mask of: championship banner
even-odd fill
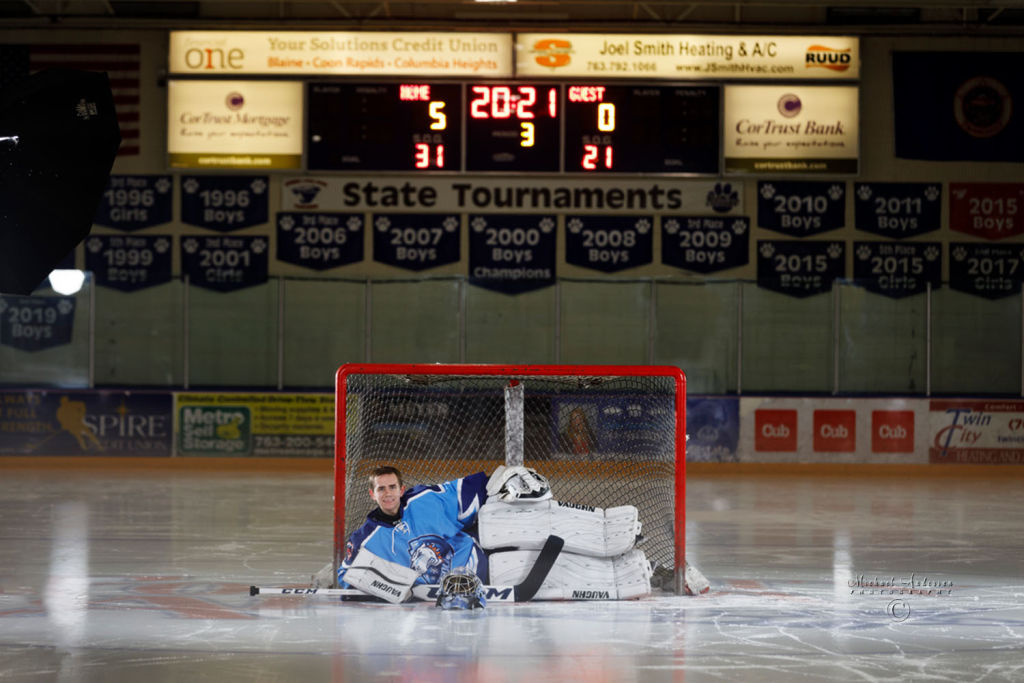
[[[57,297],[0,295],[0,344],[24,351],[39,351],[70,343],[72,339],[76,302],[75,297]]]
[[[739,406],[741,401],[735,397],[700,397],[688,396],[686,400],[686,427],[687,431],[686,458],[687,462],[735,462],[739,460],[738,449],[740,427]]]
[[[458,262],[460,258],[461,221],[458,215],[444,214],[376,214],[372,216],[374,261],[413,271],[418,271]]]
[[[93,455],[116,456],[167,456],[171,455],[172,433],[171,394],[165,393],[102,391],[0,391],[0,455]]]
[[[1017,244],[995,245],[976,243],[955,243],[950,243],[949,274],[949,282],[951,289],[994,300],[1017,294],[1021,289],[1021,283],[1024,278],[1024,268],[1021,263],[1024,258],[1024,245]]]
[[[266,223],[268,219],[268,176],[181,176],[181,221],[185,224],[224,232],[228,232]]]
[[[893,86],[895,121],[895,155],[902,158],[950,161],[1024,161],[1024,122],[1019,114],[1020,103],[1024,100],[1024,54],[1017,52],[897,52],[893,52]]]
[[[107,189],[103,194],[94,220],[95,224],[125,231],[133,231],[172,221],[172,183],[170,175],[111,175]]]
[[[468,216],[469,229],[469,282],[477,286],[508,294],[518,294],[554,285],[556,276],[556,216],[501,214],[477,214]]]
[[[606,215],[672,211],[699,215],[708,213],[743,215],[743,181],[731,181],[660,179],[652,180],[577,178],[550,178],[510,177],[505,178],[416,176],[364,176],[357,179],[335,176],[304,176],[282,181],[281,210],[286,211],[406,211],[469,212],[502,211],[520,214],[548,214],[554,211],[578,214]]]
[[[703,273],[710,273],[746,265],[749,261],[749,221],[747,217],[738,216],[729,218],[694,216],[673,216],[662,217],[662,263],[683,269]]]
[[[855,229],[888,238],[902,239],[940,230],[941,226],[942,191],[939,183],[854,183]]]
[[[1024,233],[1024,222],[1019,214],[1024,207],[1024,183],[950,183],[950,214],[949,221],[951,230],[990,240],[998,240]]]
[[[328,457],[333,456],[334,412],[334,396],[330,394],[303,393],[287,394],[230,394],[176,393],[174,413],[176,421],[177,454],[185,456]]]
[[[92,235],[85,242],[85,270],[93,272],[96,284],[127,292],[134,291],[169,282],[172,276],[172,260],[171,253],[172,237],[168,235],[123,236],[119,235]]]
[[[364,257],[364,219],[362,213],[327,213],[281,212],[277,214],[277,260],[317,270],[325,270],[362,261]]]
[[[1024,401],[1003,401],[953,399],[930,401],[929,461],[934,464],[1024,464]]]
[[[566,263],[606,273],[611,273],[652,263],[653,247],[653,216],[606,216],[566,215]]]
[[[843,242],[758,240],[757,281],[759,287],[796,297],[803,298],[831,291],[834,280],[845,277],[845,246]]]
[[[725,173],[795,174],[856,174],[859,169],[859,88],[855,86],[791,85],[726,85],[724,91],[723,143]]]
[[[942,244],[935,242],[909,242],[905,243],[883,242],[854,242],[854,278],[857,284],[862,285],[869,291],[893,298],[900,298],[926,292],[929,282],[933,291],[941,286],[941,264]]]
[[[825,181],[778,181],[758,181],[758,198],[757,223],[761,227],[794,237],[804,237],[842,228],[845,224],[846,193],[845,183]]]
[[[229,292],[264,283],[268,278],[268,246],[266,237],[227,237],[183,236],[181,240],[182,273],[189,277],[190,284],[221,292]]]

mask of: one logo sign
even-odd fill
[[[354,213],[328,213],[282,212],[277,214],[277,258],[281,261],[317,270],[325,270],[362,261],[364,257],[364,242],[363,215]]]
[[[730,183],[716,183],[712,189],[707,193],[705,205],[717,213],[728,213],[740,203],[740,192]]]
[[[316,210],[319,206],[319,197],[328,184],[325,180],[314,178],[299,178],[286,181],[283,185],[283,191],[291,203],[293,209]]]
[[[460,259],[460,220],[458,215],[432,214],[378,214],[373,217],[374,261],[413,271],[419,271],[451,263],[457,263]]]
[[[37,351],[71,343],[76,304],[75,297],[10,296],[0,295],[0,344],[24,351]]]
[[[181,198],[183,223],[222,232],[228,232],[265,223],[268,219],[268,178],[264,176],[183,176],[181,180],[182,194]]]
[[[949,284],[952,289],[990,299],[997,299],[1013,295],[1021,290],[1021,283],[1024,278],[1024,245],[992,245],[980,243],[950,243],[949,274]]]
[[[855,198],[855,227],[859,230],[890,238],[901,239],[939,230],[941,226],[941,185],[933,183],[856,183],[854,192]]]
[[[760,287],[792,296],[802,298],[830,291],[834,280],[845,277],[845,253],[844,242],[758,240],[757,282]]]
[[[651,263],[653,248],[653,218],[648,216],[579,216],[566,216],[566,261],[570,264],[603,272],[610,273]]]
[[[179,454],[198,454],[234,456],[250,454],[252,445],[251,440],[252,427],[250,409],[246,406],[217,405],[219,406],[182,406],[179,411]]]
[[[556,277],[556,216],[500,214],[468,215],[470,230],[470,282],[475,285],[509,294],[517,294],[553,285]]]
[[[168,235],[147,235],[143,236],[123,235],[94,235],[85,240],[85,262],[86,270],[93,272],[96,284],[127,292],[169,282],[172,275],[172,260],[171,255],[172,237]]]
[[[995,78],[984,76],[976,76],[966,80],[957,88],[954,97],[954,117],[959,127],[973,138],[989,138],[1002,132],[1010,121],[1013,109],[1012,98],[1008,89],[1002,82]]]
[[[838,452],[847,453],[856,451],[856,410],[815,410],[813,420],[814,429],[813,444],[814,452]]]
[[[841,228],[845,225],[845,184],[832,182],[762,181],[758,183],[758,226],[795,237],[803,237]]]
[[[872,443],[871,448],[873,453],[914,453],[915,428],[914,411],[898,411],[876,410],[872,411],[871,424]]]
[[[837,72],[843,72],[849,70],[852,62],[852,48],[838,49],[816,44],[808,47],[805,57],[805,68],[823,68]]]
[[[182,238],[181,245],[182,273],[189,276],[191,284],[216,291],[229,292],[266,282],[268,275],[267,239],[263,237],[221,237],[187,236]]]
[[[573,51],[571,42],[563,39],[545,38],[535,42],[531,51],[537,64],[544,67],[555,69],[570,64]]]
[[[854,242],[854,279],[869,291],[894,298],[899,298],[925,292],[929,282],[933,290],[941,287],[942,248],[940,243],[930,242]]]
[[[756,452],[797,452],[797,410],[764,409],[755,411],[755,433],[754,444]]]
[[[94,220],[95,224],[126,231],[133,231],[172,221],[172,183],[170,175],[111,175],[107,187],[103,194]]]
[[[709,273],[745,265],[749,262],[749,220],[745,217],[720,218],[708,217],[671,216],[662,218],[662,262],[667,265],[702,273]]]

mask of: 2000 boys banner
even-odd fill
[[[553,285],[556,277],[556,216],[500,214],[469,215],[470,235],[469,274],[471,284],[509,294],[518,294]]]

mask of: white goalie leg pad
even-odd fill
[[[612,557],[623,554],[632,548],[641,529],[637,508],[630,505],[604,509],[549,500],[535,503],[503,503],[491,500],[481,507],[478,518],[481,546],[488,549],[511,547],[522,549],[541,549],[549,535],[557,535],[565,540],[563,551],[597,557]]]
[[[399,603],[408,599],[411,594],[412,584],[421,576],[415,570],[379,557],[362,547],[341,579],[349,585],[367,594],[381,598],[392,603]]]
[[[619,600],[643,597],[651,594],[651,582],[652,568],[642,551],[635,549],[614,558],[599,558],[562,551],[533,599],[538,600]],[[534,564],[538,555],[537,551],[502,551],[491,555],[489,559],[490,571],[490,582],[495,585],[517,584],[521,582]]]

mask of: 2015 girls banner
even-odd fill
[[[662,263],[683,269],[703,273],[710,273],[745,265],[749,262],[749,219],[740,216],[725,218],[698,216],[673,216],[662,217]]]
[[[0,344],[24,351],[37,351],[71,343],[76,305],[75,297],[12,296],[0,295]]]
[[[359,213],[328,213],[282,212],[277,214],[277,260],[317,270],[325,270],[362,261],[364,257],[364,216]]]
[[[469,280],[471,284],[507,294],[518,294],[553,285],[556,277],[556,216],[502,214],[472,214],[468,216],[469,227]]]
[[[653,241],[653,216],[603,216],[567,215],[566,220],[566,263],[607,273],[611,273],[652,263]]]
[[[995,245],[976,243],[955,243],[950,243],[949,274],[949,284],[952,289],[990,299],[997,299],[1013,295],[1020,291],[1024,273],[1024,245],[1019,244]]]
[[[803,298],[830,291],[834,280],[845,276],[845,248],[843,242],[758,240],[757,282],[759,287],[796,297]]]
[[[1024,220],[1021,215],[1024,205],[1024,183],[950,183],[950,229],[970,235],[990,240],[998,240],[1024,233]]]
[[[845,225],[846,190],[845,183],[808,181],[759,181],[758,186],[758,207],[757,220],[759,226],[794,237],[804,237],[841,228]]]
[[[893,86],[895,121],[895,156],[904,158],[949,161],[1024,161],[1024,121],[1019,114],[1019,103],[1024,101],[1024,54],[1017,52],[906,52],[893,52]]]
[[[96,284],[127,292],[140,290],[144,288],[169,282],[172,276],[172,261],[171,256],[172,236],[168,235],[94,235],[85,240],[85,269],[93,272]]]
[[[112,175],[98,207],[94,222],[98,225],[126,231],[133,231],[172,221],[172,203],[173,187],[170,175]]]
[[[181,245],[182,272],[190,278],[190,284],[221,292],[234,291],[266,282],[268,275],[268,246],[266,237],[226,237],[184,236]]]
[[[458,215],[448,214],[375,214],[372,218],[373,229],[374,261],[413,271],[418,271],[458,262],[460,258],[460,219]]]
[[[854,242],[854,279],[869,291],[893,298],[900,298],[925,292],[929,282],[933,290],[941,287],[942,243],[932,242]]]
[[[265,223],[268,219],[268,176],[205,176],[197,175],[181,177],[181,219],[183,223],[198,227],[227,232]]]
[[[170,456],[172,441],[172,398],[169,392],[162,393],[102,391],[0,391],[0,455],[65,455],[142,456]]]
[[[941,226],[941,183],[854,183],[855,229],[889,238],[901,239],[939,230]]]

